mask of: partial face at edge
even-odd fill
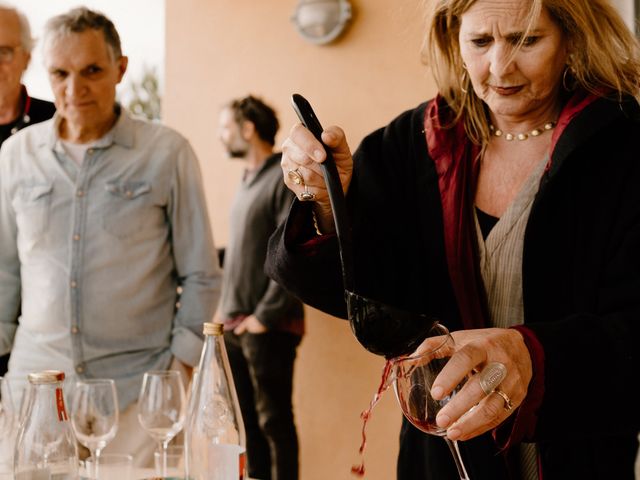
[[[225,108],[220,112],[219,119],[218,135],[220,140],[226,148],[227,153],[230,158],[244,158],[249,151],[250,145],[248,141],[244,137],[242,129],[235,119],[233,111],[229,108]]]
[[[0,8],[0,47],[4,47],[14,50],[11,61],[0,63],[0,95],[7,93],[14,93],[21,88],[21,78],[28,65],[30,58],[30,54],[23,49],[21,43],[21,31],[19,19],[17,15],[14,11]]]

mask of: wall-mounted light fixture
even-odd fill
[[[326,44],[331,42],[337,38],[344,30],[352,15],[351,5],[348,0],[300,0],[293,15],[292,20],[298,31],[306,41],[316,44]]]

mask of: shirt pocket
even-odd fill
[[[152,189],[151,183],[144,181],[110,181],[105,184],[108,200],[103,216],[103,226],[106,231],[115,236],[122,239],[129,238],[145,233],[156,234],[157,232],[153,227],[159,227],[163,222],[162,210],[154,205],[151,193]]]
[[[13,202],[13,206],[16,213],[16,218],[19,240],[25,241],[30,245],[41,239],[48,227],[49,217],[49,213],[53,188],[53,184],[49,183],[38,183],[36,184],[26,184],[18,187]]]

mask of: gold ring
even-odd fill
[[[294,169],[296,170],[288,170],[287,175],[288,177],[294,184],[299,185],[304,185],[304,179],[298,168]]]
[[[315,200],[316,196],[315,194],[309,191],[307,186],[305,184],[305,190],[299,194],[299,199],[302,201],[311,201]]]
[[[507,395],[507,394],[497,388],[496,388],[490,393],[494,393],[498,395],[503,399],[504,403],[504,409],[507,411],[511,411],[513,408],[513,404],[511,400]]]

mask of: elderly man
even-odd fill
[[[26,16],[14,8],[0,2],[0,145],[10,136],[19,130],[31,124],[40,122],[51,118],[55,110],[53,103],[30,97],[21,82],[22,76],[30,61],[30,55],[33,45],[29,23]],[[9,355],[2,355],[0,359],[0,377],[6,373]]]
[[[31,124],[50,119],[55,111],[54,105],[49,102],[30,97],[21,82],[22,76],[29,63],[33,42],[28,21],[25,16],[14,8],[0,3],[0,145],[11,135]]]
[[[56,368],[80,378],[110,377],[116,381],[122,414],[118,434],[111,447],[137,455],[137,464],[143,463],[154,443],[138,424],[134,405],[144,371],[195,366],[200,358],[202,323],[212,318],[218,300],[221,274],[214,248],[197,159],[187,141],[172,129],[133,118],[115,102],[116,87],[127,69],[127,57],[123,56],[117,31],[111,21],[103,15],[82,7],[50,19],[44,33],[44,58],[58,111],[53,119],[18,133],[4,144],[0,157],[0,353],[11,351],[8,376],[21,376],[36,370]]]

